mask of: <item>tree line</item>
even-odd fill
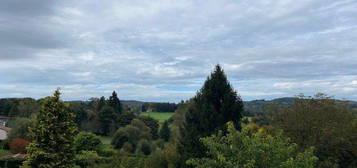
[[[296,97],[291,104],[271,104],[265,107],[266,113],[250,117],[244,116],[244,103],[229,81],[221,66],[217,65],[194,97],[179,104],[173,117],[161,124],[156,120],[150,117],[140,116],[140,111],[136,111],[126,107],[122,104],[115,91],[108,99],[104,97],[92,100],[87,105],[79,104],[68,104],[60,100],[60,94],[58,90],[53,95],[42,100],[42,104],[39,111],[32,120],[29,132],[24,132],[31,144],[25,149],[28,156],[21,167],[102,167],[119,168],[134,167],[157,168],[191,168],[195,167],[226,168],[246,167],[251,168],[259,167],[274,168],[278,167],[287,168],[323,168],[327,167],[344,168],[352,168],[357,166],[357,117],[355,111],[336,100],[323,94],[318,94],[312,97],[302,96]],[[110,146],[104,146],[99,136],[111,137]]]

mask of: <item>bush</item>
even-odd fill
[[[25,159],[19,158],[3,158],[5,159],[0,159],[0,167],[3,168],[18,168],[20,167],[22,163]]]
[[[76,165],[81,166],[79,167],[84,168],[98,164],[105,163],[106,163],[110,160],[104,157],[99,156],[95,151],[81,151],[81,153],[76,155],[75,161]]]
[[[130,143],[133,148],[132,151],[135,151],[136,147],[137,146],[139,141],[143,139],[150,140],[151,140],[152,136],[150,131],[151,129],[144,124],[141,120],[135,119],[131,122],[131,124],[124,127],[118,129],[114,135],[114,137],[112,141],[112,145],[114,145],[114,148],[118,149],[122,148],[125,143]]]
[[[4,139],[6,140],[1,140],[0,144],[1,148],[1,149],[8,150],[10,149],[9,144],[10,146],[10,140],[8,139]]]
[[[27,145],[29,144],[29,142],[25,140],[20,138],[15,138],[17,139],[12,140],[9,146],[10,146],[10,150],[14,153],[25,153]]]
[[[96,152],[101,156],[106,157],[110,157],[114,155],[115,151],[114,149],[102,149]]]
[[[313,154],[313,148],[310,148],[304,151],[300,152],[296,144],[289,143],[288,139],[282,136],[282,131],[273,136],[268,134],[264,129],[260,129],[256,132],[252,132],[246,128],[245,128],[240,132],[235,129],[233,123],[228,123],[228,134],[224,135],[221,130],[217,135],[213,135],[207,138],[202,138],[201,140],[207,149],[210,157],[204,158],[195,158],[191,159],[186,163],[198,168],[204,168],[208,167],[213,168],[219,168],[223,167],[227,168],[244,167],[251,168],[255,167],[274,168],[278,167],[281,168],[313,168],[318,159]]]
[[[144,139],[142,140],[141,140],[138,142],[137,149],[136,153],[145,154],[143,155],[148,155],[150,154],[152,150],[150,142]]]
[[[357,167],[357,163],[356,159],[357,153],[357,116],[346,106],[340,102],[323,94],[318,94],[313,97],[300,96],[295,100],[294,104],[284,107],[276,109],[276,112],[273,116],[272,125],[283,130],[285,135],[289,137],[294,142],[304,149],[312,147],[315,147],[315,153],[317,157],[319,157],[319,167],[323,168],[328,167],[334,167],[331,165],[337,165],[340,167]]]
[[[145,167],[148,168],[162,168],[167,167],[167,161],[165,159],[164,153],[161,151],[157,151],[155,152],[154,152],[150,155],[148,157],[145,161]]]
[[[142,168],[144,167],[144,163],[146,158],[141,155],[131,154],[124,152],[119,152],[113,157],[113,161],[109,167],[111,168],[115,167],[116,168]]]
[[[160,125],[159,124],[158,120],[155,119],[151,117],[147,116],[139,116],[138,119],[145,123],[145,125],[149,127],[151,129],[150,131],[152,135],[153,140],[158,138],[158,130]]]
[[[76,151],[80,151],[84,150],[89,151],[99,151],[100,147],[102,144],[102,143],[99,137],[92,133],[82,132],[81,132],[75,137],[74,142],[76,150]]]

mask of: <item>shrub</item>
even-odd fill
[[[20,138],[15,138],[17,139],[12,140],[9,146],[10,146],[10,150],[15,153],[25,153],[26,147],[29,143],[29,142],[25,140]]]
[[[151,129],[150,131],[152,135],[153,140],[154,139],[157,139],[159,137],[158,134],[158,130],[160,125],[159,124],[158,120],[155,119],[151,117],[147,116],[139,116],[138,119],[145,123],[145,125]]]
[[[152,149],[151,150],[151,146],[150,142],[144,139],[139,141],[137,146],[137,150],[136,152],[141,154],[148,155],[150,154]]]
[[[6,168],[16,168],[20,167],[22,163],[25,159],[19,158],[2,158],[4,159],[0,159],[0,167],[3,168],[3,167]]]
[[[318,159],[313,154],[313,148],[310,148],[304,151],[300,152],[296,144],[289,143],[288,139],[282,136],[282,132],[281,131],[274,136],[268,134],[264,129],[260,129],[256,132],[251,133],[245,128],[240,132],[235,129],[233,123],[228,123],[228,134],[224,135],[221,130],[217,135],[213,135],[207,138],[200,139],[208,150],[209,157],[205,158],[197,158],[191,159],[186,163],[198,168],[204,168],[208,167],[213,168],[219,168],[223,167],[227,168],[244,167],[251,168],[255,167],[276,168],[276,167],[283,168],[313,168]]]
[[[124,127],[118,129],[114,135],[114,137],[112,141],[112,145],[114,145],[114,148],[118,149],[122,148],[125,143],[129,143],[132,145],[133,149],[134,152],[139,141],[143,139],[150,140],[151,140],[152,136],[150,131],[151,129],[144,124],[141,120],[135,119],[131,122],[131,124]]]
[[[169,141],[171,134],[171,130],[170,130],[168,121],[166,120],[163,124],[161,129],[160,130],[159,134],[162,139],[167,142],[168,141]]]
[[[82,132],[81,132],[75,137],[74,141],[75,147],[77,151],[83,151],[81,150],[92,151],[99,151],[100,147],[102,144],[102,143],[99,137],[92,133]]]
[[[101,156],[106,157],[110,157],[114,155],[115,151],[114,149],[102,149],[96,152]]]
[[[82,168],[84,168],[98,164],[105,163],[109,162],[108,161],[108,159],[104,157],[99,156],[95,151],[81,151],[81,153],[76,155],[75,161],[76,165],[78,165]]]
[[[338,101],[323,94],[318,94],[313,97],[307,97],[302,95],[295,100],[294,104],[284,107],[276,109],[276,112],[273,116],[272,125],[283,130],[285,135],[289,137],[294,142],[304,149],[312,147],[315,147],[315,153],[319,158],[319,167],[323,168],[328,167],[334,167],[330,165],[337,165],[340,167],[357,167],[357,163],[356,159],[357,153],[357,117],[352,111]]]

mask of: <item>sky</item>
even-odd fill
[[[29,1],[17,0],[1,0],[0,5],[0,97],[27,97],[40,98],[50,95],[58,86],[63,91],[63,100],[86,100],[92,97],[109,96],[113,90],[117,91],[120,99],[131,100],[177,102],[194,96],[217,63],[221,64],[227,75],[229,80],[243,100],[268,99],[297,95],[301,93],[311,95],[321,92],[340,98],[357,100],[357,0],[206,0],[105,0],[99,1],[73,0],[33,0]]]

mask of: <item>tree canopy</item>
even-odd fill
[[[44,99],[43,104],[36,118],[34,125],[30,128],[30,132],[29,136],[32,141],[27,149],[28,151],[27,153],[28,155],[23,167],[40,168],[50,167],[63,168],[69,168],[74,167],[74,146],[73,142],[77,131],[76,125],[74,121],[76,116],[68,110],[68,106],[60,100],[60,94],[59,90],[56,90],[53,96],[48,97]]]

